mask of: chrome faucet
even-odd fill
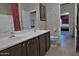
[[[31,28],[32,28],[35,33],[36,31],[36,27],[35,26],[31,26]]]
[[[14,32],[10,32],[10,38],[15,37],[15,33]]]
[[[36,28],[34,26],[34,32],[36,32]]]

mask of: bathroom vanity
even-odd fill
[[[50,47],[50,32],[47,30],[36,30],[36,32],[30,31],[23,31],[16,33],[15,32],[15,37],[11,38],[7,37],[9,38],[6,37],[2,38],[0,38],[1,39],[0,42],[0,56],[44,56],[49,49]]]

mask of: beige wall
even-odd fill
[[[60,27],[59,29],[60,23],[60,7],[58,6],[61,6],[57,3],[58,4],[54,3],[49,3],[51,4],[46,4],[47,8],[47,26],[48,30],[52,31],[50,32],[52,37],[54,35],[58,37],[59,37],[59,33]],[[57,30],[56,34],[55,31],[53,30],[57,29]]]
[[[47,21],[40,21],[40,30],[46,30],[47,28]]]

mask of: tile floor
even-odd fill
[[[78,56],[79,54],[79,52],[76,53],[75,50],[75,45],[74,47],[75,43],[75,39],[70,36],[68,31],[62,31],[61,36],[61,41],[60,39],[61,45],[59,46],[53,47],[52,46],[46,54],[46,56]]]

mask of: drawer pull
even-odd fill
[[[25,46],[25,43],[23,43],[23,46]]]
[[[30,42],[27,43],[30,44]]]

